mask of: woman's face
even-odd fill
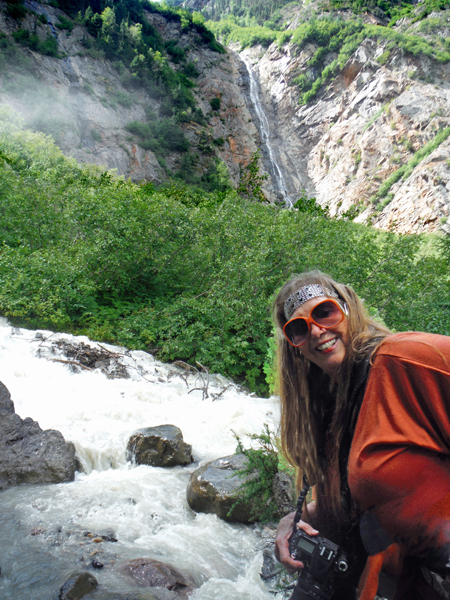
[[[338,372],[346,353],[346,346],[348,339],[348,322],[346,317],[341,323],[331,328],[324,328],[319,326],[314,323],[310,323],[310,334],[307,340],[299,349],[306,358],[318,366],[333,379],[336,379]],[[297,308],[295,312],[291,315],[291,319],[297,317],[308,318],[316,305],[323,301],[327,297],[321,296],[309,300]]]

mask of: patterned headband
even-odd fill
[[[338,295],[334,290],[327,287],[323,287],[318,284],[311,284],[303,287],[296,291],[288,297],[284,304],[284,313],[287,321],[289,321],[294,311],[304,303],[313,298],[321,296],[330,297],[337,299],[340,297]]]

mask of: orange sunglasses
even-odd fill
[[[307,340],[310,334],[310,324],[313,323],[319,327],[327,329],[338,325],[344,320],[345,316],[344,311],[337,301],[332,299],[328,299],[321,302],[314,307],[308,317],[296,317],[290,320],[284,325],[283,330],[284,335],[289,343],[294,347],[298,347],[304,344]]]

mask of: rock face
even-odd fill
[[[212,513],[225,520],[231,522],[247,523],[251,521],[251,507],[243,502],[239,502],[232,508],[236,501],[235,494],[244,481],[235,472],[244,468],[246,459],[244,455],[238,454],[225,457],[209,462],[192,473],[187,489],[187,501],[191,509],[197,512]]]
[[[0,491],[21,484],[32,484],[59,483],[73,481],[76,467],[74,444],[66,442],[60,432],[53,430],[42,431],[38,423],[29,418],[22,419],[15,413],[9,390],[0,382]]]
[[[187,596],[196,587],[195,583],[189,576],[178,571],[174,567],[149,558],[141,558],[139,559],[133,559],[124,563],[120,567],[120,571],[129,577],[141,587],[150,587],[163,588],[175,592],[174,598]]]
[[[311,42],[301,50],[289,43],[279,47],[275,42],[267,49],[260,46],[245,49],[240,55],[250,62],[259,82],[261,102],[269,122],[273,153],[283,173],[288,193],[293,199],[298,198],[303,190],[323,206],[328,205],[332,216],[338,216],[354,209],[357,221],[402,233],[443,230],[450,231],[447,219],[450,215],[450,137],[415,167],[406,179],[400,178],[378,202],[374,199],[380,187],[397,169],[411,160],[415,152],[434,139],[437,133],[450,125],[450,99],[447,89],[450,73],[450,64],[440,63],[424,55],[414,56],[396,47],[388,46],[388,41],[365,39],[332,84],[323,87],[314,101],[307,105],[299,105],[300,91],[293,79],[309,70],[307,63],[318,48]],[[295,11],[302,8],[290,6],[291,29],[299,25]],[[447,28],[450,11],[444,11],[437,16]],[[243,93],[248,95],[245,79],[241,79]],[[323,64],[331,62],[335,57],[331,52]],[[264,166],[270,172],[266,154]],[[239,51],[239,45],[235,44],[232,49]]]
[[[166,168],[176,172],[180,165],[181,154],[174,152],[165,156],[166,166],[161,166],[154,152],[141,146],[138,138],[127,131],[127,125],[133,122],[146,122],[149,111],[158,114],[161,101],[154,98],[143,88],[132,85],[133,77],[126,69],[116,67],[111,61],[86,51],[86,42],[94,42],[86,28],[77,24],[70,33],[55,27],[59,16],[67,17],[63,11],[46,4],[33,2],[33,13],[18,23],[0,11],[0,31],[10,35],[20,27],[38,35],[43,40],[50,32],[58,40],[58,51],[65,57],[60,59],[33,52],[28,53],[34,68],[35,76],[8,86],[0,72],[0,104],[12,105],[25,119],[26,125],[52,135],[63,152],[80,162],[91,163],[111,169],[135,182],[150,181],[159,184],[166,179]],[[239,86],[240,60],[235,58],[233,53],[220,54],[206,47],[198,34],[192,31],[182,32],[181,24],[167,19],[159,14],[146,12],[146,17],[166,42],[173,40],[185,53],[186,61],[194,64],[199,74],[192,90],[196,103],[208,120],[206,128],[193,121],[180,124],[194,151],[207,141],[209,152],[226,163],[232,182],[238,183],[240,165],[246,165],[257,148],[255,141],[256,131]],[[221,109],[212,111],[210,101],[220,96]],[[204,167],[201,156],[196,168],[200,176]],[[45,16],[49,24],[44,24],[37,18],[38,14]],[[170,66],[176,70],[180,67],[168,58]],[[218,146],[212,142],[221,138],[222,145]],[[33,94],[23,92],[26,84],[26,90],[33,89]]]
[[[292,478],[284,472],[279,472],[274,476],[273,487],[273,493],[280,517],[280,518],[295,510],[296,503],[295,494],[295,487]]]
[[[162,425],[160,426],[140,429],[131,436],[127,445],[127,460],[133,460],[140,465],[148,465],[162,467],[169,467],[189,464],[193,461],[192,452],[192,446],[184,442],[182,433],[180,429],[173,425]]]

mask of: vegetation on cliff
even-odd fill
[[[289,11],[276,12],[276,19],[262,25],[254,19],[247,19],[237,16],[233,10],[224,11],[221,20],[207,22],[208,27],[226,44],[233,42],[240,43],[241,49],[259,44],[266,47],[276,41],[280,47],[290,42],[293,53],[299,53],[309,44],[317,47],[300,74],[293,78],[292,83],[298,86],[300,92],[299,103],[307,104],[314,100],[324,84],[331,82],[342,69],[347,61],[366,38],[374,39],[385,45],[385,51],[380,60],[383,64],[387,61],[392,50],[398,48],[413,56],[426,56],[439,62],[450,62],[450,45],[449,38],[442,35],[433,35],[433,29],[442,29],[442,23],[427,23],[428,27],[419,27],[409,31],[402,31],[393,29],[399,18],[406,17],[409,26],[424,19],[432,12],[450,8],[450,2],[446,0],[424,0],[419,7],[413,3],[388,0],[329,0],[318,5],[302,18],[299,25],[295,28],[290,27]],[[359,16],[370,11],[381,19],[378,24],[364,22]],[[343,9],[349,11],[344,15],[338,11]],[[298,11],[303,10],[298,5]]]
[[[179,180],[209,190],[215,181],[223,177],[223,164],[218,159],[214,143],[204,143],[210,132],[205,130],[198,144],[188,142],[183,123],[197,123],[203,130],[208,124],[208,116],[204,115],[193,93],[199,73],[195,64],[188,59],[190,47],[204,47],[219,54],[225,51],[204,24],[204,19],[199,14],[162,4],[135,0],[72,2],[52,0],[50,13],[47,3],[34,6],[40,13],[34,13],[19,0],[6,4],[6,13],[16,21],[11,35],[0,32],[0,63],[4,91],[22,99],[33,88],[42,88],[46,85],[39,80],[40,70],[29,50],[59,59],[64,58],[57,34],[57,30],[66,30],[68,36],[78,25],[76,52],[87,56],[94,61],[106,59],[117,74],[121,89],[109,89],[105,97],[97,98],[105,107],[116,109],[122,107],[129,109],[137,102],[143,103],[139,94],[145,90],[147,97],[144,120],[130,122],[127,129],[142,148],[154,152],[167,178],[174,176]],[[49,115],[30,122],[35,129],[54,135],[57,140],[61,131],[67,130],[66,124]],[[176,25],[185,43],[179,46],[178,39],[166,40],[152,23],[152,16],[161,23]],[[94,97],[93,86],[85,80],[82,87],[76,90]],[[175,161],[178,168],[171,171],[167,166],[166,158],[175,153],[179,158]],[[101,135],[94,128],[92,139],[101,143]],[[55,17],[55,7],[61,8]]]
[[[297,210],[286,210],[241,197],[234,192],[194,193],[177,185],[156,191],[151,184],[135,185],[91,166],[82,166],[63,156],[48,136],[24,130],[11,112],[3,108],[0,123],[0,239],[0,312],[16,324],[84,333],[94,338],[154,352],[160,360],[198,362],[248,385],[260,393],[267,392],[266,371],[270,379],[273,348],[268,345],[272,330],[270,314],[274,291],[293,273],[317,267],[354,286],[374,314],[378,314],[388,326],[398,330],[413,329],[450,334],[450,317],[445,299],[449,293],[447,256],[424,252],[424,239],[417,236],[400,236],[329,218],[304,201]]]

